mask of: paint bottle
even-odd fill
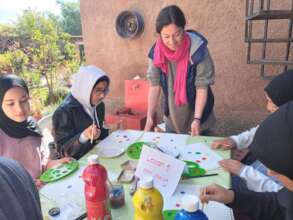
[[[163,208],[163,200],[162,196],[158,190],[154,188],[153,183],[153,178],[149,176],[142,178],[139,182],[139,187],[137,191],[135,193],[133,197],[134,215],[134,220],[163,220],[162,210]]]
[[[98,155],[92,155],[88,157],[88,165],[83,172],[82,177],[85,183],[85,187],[84,189],[86,202],[87,214],[87,220],[95,220],[100,219],[107,220],[111,220],[110,204],[109,197],[109,191],[107,181],[107,172],[105,168],[99,163]]]
[[[207,216],[205,214],[202,210],[199,209],[199,200],[197,196],[190,195],[186,195],[182,198],[181,202],[182,208],[176,215],[174,220],[208,220]]]

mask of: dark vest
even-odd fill
[[[186,89],[187,99],[191,109],[194,110],[195,104],[196,92],[196,88],[194,84],[196,75],[197,75],[197,69],[196,71],[197,66],[204,58],[207,51],[207,46],[208,42],[207,41],[200,33],[194,31],[190,31],[202,39],[204,43],[193,53],[191,57],[192,63],[190,62],[188,63],[187,72],[186,85]],[[162,88],[164,96],[164,114],[169,117],[168,95],[168,86],[167,84],[168,82],[166,74],[161,70],[160,71],[160,84]],[[201,120],[201,123],[204,123],[207,119],[211,112],[212,112],[214,104],[214,96],[210,87],[209,85],[208,87],[208,95],[207,102],[204,109]],[[154,57],[154,53],[155,43],[150,50],[148,56],[152,61]]]

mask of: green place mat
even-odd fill
[[[182,176],[186,178],[188,178],[200,176],[204,175],[206,172],[206,170],[202,168],[196,163],[192,161],[183,161],[186,163],[188,172],[189,173],[183,172]]]
[[[174,220],[174,219],[176,215],[179,210],[167,210],[163,211],[163,214],[164,220]]]
[[[129,146],[127,149],[127,153],[128,157],[132,159],[136,159],[136,160],[140,158],[140,156],[142,149],[143,144],[145,144],[145,142],[136,142],[130,145]]]
[[[78,169],[79,165],[78,161],[75,161],[75,160],[68,163],[61,164],[47,170],[40,176],[40,179],[41,181],[46,183],[56,181],[63,178]]]
[[[156,146],[156,144],[152,142],[134,142],[133,144],[129,145],[126,152],[127,152],[128,157],[132,159],[136,159],[136,160],[140,158],[141,150],[142,152],[142,147],[143,145],[147,145],[148,147],[155,148]]]

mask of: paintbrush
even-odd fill
[[[99,119],[97,115],[97,109],[96,111],[97,106],[97,104],[94,108],[94,114],[93,123],[93,127],[96,126],[100,129]],[[93,129],[92,127],[91,138],[91,145],[93,142]]]
[[[95,125],[95,121],[93,119],[93,122],[91,132],[91,138],[90,142],[92,145],[93,141],[93,129]]]
[[[206,187],[204,187],[202,191],[203,196],[207,195],[206,194]],[[205,203],[206,202],[202,201],[202,206],[201,210],[203,211],[204,209]]]
[[[134,180],[130,187],[129,192],[130,195],[133,196],[137,189],[137,186],[139,179],[138,177],[134,176]]]
[[[210,173],[212,174],[208,174],[196,176],[190,176],[192,177],[188,176],[182,176],[182,179],[190,179],[195,178],[208,177],[220,175],[217,173]]]

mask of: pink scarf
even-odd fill
[[[186,87],[187,69],[189,58],[189,51],[191,42],[188,35],[185,31],[182,42],[182,44],[175,52],[166,47],[160,37],[159,40],[158,38],[154,51],[154,65],[162,70],[168,76],[168,60],[176,63],[176,75],[173,90],[175,94],[175,103],[178,107],[187,103]]]

